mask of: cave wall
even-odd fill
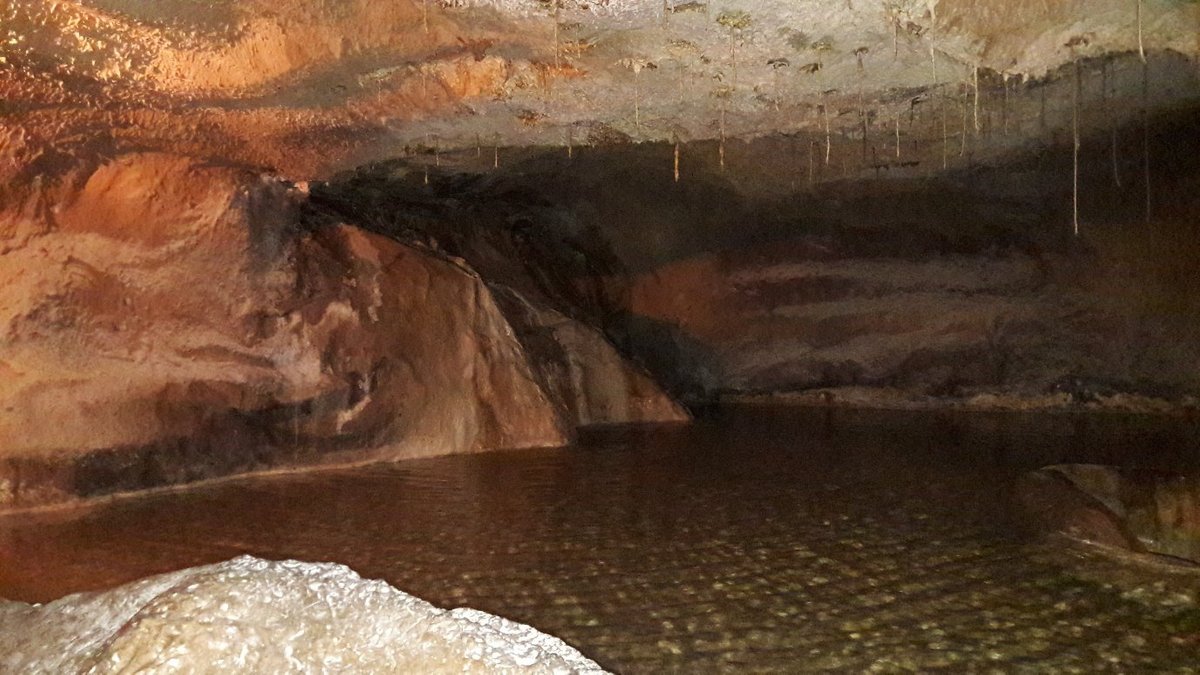
[[[1196,83],[1185,79],[1152,101],[1143,125],[1137,106],[1105,116],[1096,97],[1081,116],[1078,235],[1072,219],[1073,171],[1069,107],[1064,114],[1061,81],[1030,86],[1012,106],[1027,115],[1024,136],[955,139],[949,169],[941,166],[943,147],[903,148],[910,162],[871,162],[892,143],[887,135],[839,138],[829,166],[806,151],[825,142],[820,134],[729,141],[721,167],[715,143],[681,144],[681,177],[675,178],[673,144],[638,144],[562,149],[511,149],[502,167],[475,174],[470,155],[448,170],[396,162],[360,169],[315,188],[317,203],[383,232],[416,232],[472,262],[487,278],[523,289],[605,330],[617,345],[676,394],[698,404],[727,394],[777,394],[837,388],[846,401],[877,403],[851,387],[892,388],[902,395],[1033,406],[1104,402],[1143,410],[1149,401],[1194,402],[1200,387],[1198,300],[1189,272],[1200,262],[1197,101]],[[1040,87],[1051,87],[1047,123],[1040,132]],[[1096,85],[1118,69],[1089,74]]]
[[[1022,396],[1069,402],[1145,395],[1175,406],[1198,391],[1195,309],[1197,130],[1196,3],[1147,3],[1144,16],[1123,1],[818,3],[706,3],[370,2],[231,0],[200,9],[188,2],[21,0],[0,7],[0,506],[41,504],[262,470],[568,442],[576,425],[687,420],[671,394],[699,404],[730,394],[779,394],[861,386],[933,397]]]
[[[529,319],[552,333],[540,342],[522,339],[483,280],[462,260],[333,221],[305,219],[303,190],[248,169],[151,152],[125,156],[5,188],[0,222],[0,507],[35,506],[258,471],[569,443],[578,424],[684,420],[687,414],[621,358],[598,333],[574,330],[569,320]],[[549,371],[539,350],[550,350],[575,370]]]

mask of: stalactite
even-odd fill
[[[1146,60],[1144,45],[1143,28],[1143,0],[1136,0],[1136,16],[1137,34],[1138,52],[1140,60],[1144,63]]]
[[[677,184],[680,180],[680,147],[678,139],[676,139],[674,144],[673,161],[673,170],[674,180]]]
[[[828,103],[827,101],[822,105],[825,127],[825,136],[826,140],[825,147],[825,158],[824,162],[827,167],[830,163],[831,159],[831,127]]]
[[[723,172],[725,168],[725,163],[726,115],[723,99],[720,110],[719,145],[719,166]]]
[[[969,94],[964,92],[962,103],[961,136],[960,143],[960,157],[965,157],[967,148],[968,128]]]
[[[640,115],[640,88],[639,84],[640,78],[640,68],[635,68],[634,73],[634,100],[635,122],[635,128],[640,137],[641,132]]]
[[[901,157],[901,139],[900,118],[900,114],[898,113],[895,119],[895,154],[898,161]]]
[[[944,95],[940,99],[941,124],[942,128],[942,167],[944,171],[948,168],[948,119],[947,108]]]
[[[1009,87],[1008,83],[1009,77],[1008,73],[1004,73],[1002,77],[1004,92],[1002,106],[1002,123],[1003,135],[1007,137],[1009,130],[1008,112],[1009,102]]]
[[[974,128],[977,134],[981,129],[979,114],[980,102],[979,75],[979,67],[977,63],[973,67],[973,77],[974,99],[973,103],[974,109]]]

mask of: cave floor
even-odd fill
[[[1200,576],[1121,562],[1086,547],[1024,541],[1005,514],[1008,485],[1024,470],[1049,463],[1086,461],[1167,467],[1200,463],[1200,424],[1194,420],[1106,415],[883,412],[808,408],[736,408],[686,427],[596,430],[575,448],[449,457],[351,469],[253,478],[117,501],[94,508],[0,518],[0,597],[41,602],[70,592],[110,587],[142,576],[248,553],[266,557],[340,562],[443,606],[473,606],[552,632],[617,672],[990,670],[1086,672],[1200,669]]]

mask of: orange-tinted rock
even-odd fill
[[[569,426],[539,386],[524,352],[482,281],[465,266],[347,226],[301,229],[296,207],[301,196],[278,182],[247,171],[172,156],[128,155],[92,170],[79,170],[55,184],[8,195],[0,215],[0,437],[0,504],[34,504],[293,465],[387,459],[498,448],[557,445],[569,440]]]

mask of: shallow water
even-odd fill
[[[250,479],[120,501],[91,510],[0,518],[0,596],[38,602],[75,591],[108,587],[146,575],[250,553],[264,557],[337,561],[443,606],[467,605],[523,621],[563,638],[611,669],[622,672],[876,670],[1195,671],[1200,665],[1200,577],[1120,563],[1091,551],[1027,543],[1017,536],[1005,514],[1007,484],[1022,471],[1052,462],[1088,461],[1168,468],[1200,466],[1200,424],[1167,418],[742,408],[685,427],[594,431],[576,448],[437,458],[394,465]]]

